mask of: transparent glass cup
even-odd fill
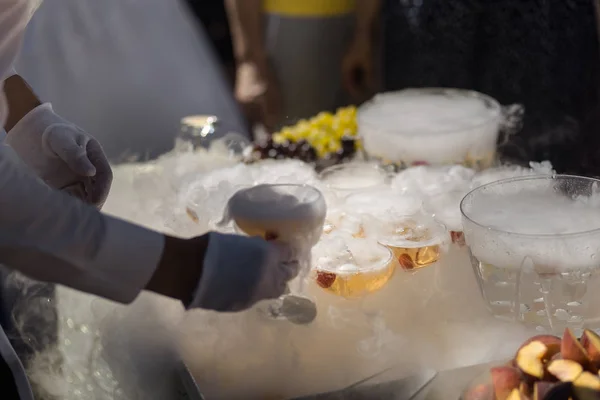
[[[375,242],[370,243],[365,240],[335,235],[338,236],[323,240],[315,250],[313,260],[313,277],[317,285],[322,289],[332,294],[348,299],[360,299],[385,287],[393,276],[397,266],[397,262],[392,253],[387,247],[379,245]],[[352,246],[351,242],[363,242],[364,247]],[[370,246],[368,250],[371,254],[365,254],[366,246]]]
[[[445,226],[421,211],[417,213],[406,215],[390,215],[388,219],[372,218],[365,225],[365,235],[370,236],[375,236],[379,243],[389,248],[397,260],[401,268],[406,271],[414,271],[437,263],[448,250],[450,239],[449,234]]]
[[[309,185],[287,184],[263,184],[240,190],[233,195],[227,203],[223,220],[218,225],[222,227],[231,226],[231,221],[236,232],[251,236],[258,236],[268,240],[276,240],[287,244],[292,247],[300,263],[300,272],[297,280],[298,286],[292,293],[302,296],[304,289],[304,284],[310,271],[312,247],[317,244],[323,231],[326,209],[324,197],[319,190]],[[287,305],[293,305],[290,299],[292,292],[288,287],[288,292],[268,308],[268,314],[274,318],[291,319],[280,310]]]
[[[344,198],[353,193],[377,189],[385,187],[389,180],[389,174],[385,169],[378,165],[373,163],[350,163],[346,164],[335,165],[325,169],[319,174],[320,181],[325,186],[327,201],[329,205],[336,205],[343,201]]]
[[[584,177],[560,175],[531,176],[501,180],[477,188],[467,194],[461,203],[463,228],[473,267],[486,306],[495,317],[519,322],[535,327],[539,330],[562,331],[566,326],[575,329],[600,327],[600,217],[599,180]]]

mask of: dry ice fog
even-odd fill
[[[115,215],[161,231],[189,237],[216,228],[228,199],[239,189],[262,183],[296,183],[313,185],[322,191],[328,204],[325,232],[313,250],[312,265],[342,277],[357,272],[357,264],[376,272],[389,266],[380,246],[374,238],[389,228],[384,222],[392,216],[419,213],[428,218],[430,238],[443,252],[426,267],[411,271],[396,267],[374,291],[351,297],[350,282],[343,288],[327,290],[309,273],[304,293],[316,302],[319,314],[312,324],[302,326],[267,318],[259,312],[260,306],[242,313],[222,314],[197,310],[185,313],[180,303],[149,294],[143,294],[127,308],[60,287],[57,296],[60,327],[58,346],[36,356],[29,370],[34,384],[43,392],[62,399],[164,400],[170,397],[177,378],[172,373],[182,361],[189,367],[207,399],[282,399],[339,389],[387,368],[395,367],[398,378],[428,368],[442,370],[510,357],[522,342],[537,330],[493,317],[481,295],[466,247],[451,242],[448,231],[462,231],[460,200],[472,189],[503,178],[554,173],[549,163],[531,164],[530,168],[511,166],[492,168],[480,173],[461,166],[438,167],[416,166],[392,175],[373,166],[350,167],[323,182],[311,167],[298,161],[269,160],[246,166],[230,155],[223,142],[215,142],[209,151],[170,153],[151,163],[116,166],[112,193],[104,210]],[[470,211],[489,226],[516,232],[536,227],[562,233],[599,223],[589,217],[599,204],[589,200],[566,208],[564,218],[531,219],[531,207],[553,213],[560,200],[550,195],[533,198],[490,197],[479,210],[474,205]],[[408,131],[432,131],[456,122],[452,118],[472,120],[482,113],[474,102],[409,106],[414,99],[403,107],[412,118],[403,118]],[[474,251],[481,261],[497,267],[517,265],[508,258],[506,250],[482,233]],[[19,308],[16,318],[21,327],[44,312],[44,305]],[[439,150],[439,157],[459,147],[454,137],[450,143],[433,139],[427,151]],[[574,256],[567,249],[551,248],[551,254],[567,270]],[[343,260],[332,260],[328,251],[346,245],[351,254]],[[343,196],[346,188],[361,185],[368,189],[355,196]],[[410,148],[416,138],[401,135],[398,144],[403,149]],[[522,214],[522,219],[507,219],[500,209]],[[488,127],[484,120],[477,128],[494,133],[499,121]],[[371,117],[382,121],[386,115],[382,108],[373,110]],[[451,109],[448,113],[432,112],[431,107]],[[62,372],[57,370],[56,360],[63,358]],[[357,234],[365,239],[359,243],[352,240]],[[507,240],[502,245],[519,250]],[[492,152],[496,136],[490,135]],[[400,108],[391,102],[392,112]],[[379,145],[375,138],[369,146]]]

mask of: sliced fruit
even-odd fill
[[[515,361],[519,369],[524,373],[534,378],[542,379],[544,375],[544,360],[547,356],[549,348],[541,342],[537,341],[534,341],[524,346],[518,351]]]
[[[589,360],[596,364],[600,364],[600,336],[594,332],[589,330],[585,330],[582,336],[581,341],[582,346],[587,353]]]
[[[319,286],[325,289],[327,289],[331,287],[335,281],[337,277],[337,275],[333,273],[321,271],[317,271],[317,274],[316,281]]]
[[[496,400],[506,400],[514,389],[518,391],[521,381],[521,374],[516,368],[505,366],[500,367],[495,367],[490,370],[494,391]]]
[[[586,371],[585,371],[573,382],[574,386],[578,388],[590,389],[596,391],[600,391],[600,379],[598,376]]]
[[[525,398],[523,397],[518,389],[515,389],[510,392],[509,396],[504,399],[506,400],[525,400]],[[497,400],[499,400],[498,398]]]
[[[571,330],[567,328],[565,330],[561,344],[561,348],[560,351],[563,359],[567,360],[571,360],[577,362],[581,364],[585,367],[589,362],[589,358],[587,353],[579,341],[575,336]]]
[[[561,338],[558,337],[553,335],[537,335],[530,338],[521,345],[521,347],[522,347],[534,341],[537,341],[542,343],[548,347],[554,346],[559,346],[560,348],[561,342]]]
[[[554,360],[549,363],[547,367],[548,372],[562,382],[573,382],[580,376],[583,371],[583,367],[578,363],[574,361],[570,360]]]

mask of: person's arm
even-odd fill
[[[0,263],[4,263],[37,280],[55,282],[123,303],[131,302],[151,280],[163,255],[165,240],[163,235],[109,216],[104,215],[94,208],[50,188],[35,176],[8,145],[0,145]],[[153,291],[167,291],[163,288],[152,286]],[[164,252],[165,257],[171,257],[170,252]]]
[[[356,18],[355,39],[362,38],[372,40],[375,32],[376,22],[378,19],[382,4],[381,0],[357,0],[356,7]]]
[[[42,103],[31,88],[23,78],[16,74],[13,74],[4,81],[4,90],[7,101],[9,112],[4,126],[6,131],[8,132],[26,115],[31,111],[42,104]]]
[[[250,61],[260,66],[266,64],[267,58],[267,53],[265,47],[265,41],[263,4],[263,0],[226,0],[226,4],[232,37],[235,56],[238,63]]]

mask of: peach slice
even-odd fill
[[[550,362],[547,368],[548,372],[562,382],[573,382],[580,376],[583,371],[583,367],[578,363],[574,361],[568,360],[555,360]]]
[[[583,334],[581,338],[581,344],[584,349],[587,353],[589,359],[595,364],[600,363],[600,336],[594,332],[586,329]]]
[[[585,371],[573,382],[574,386],[578,388],[590,389],[596,391],[600,391],[600,378],[592,373]]]
[[[525,397],[521,395],[520,391],[517,389],[515,389],[510,392],[508,397],[502,399],[503,400],[524,400],[525,398]],[[500,400],[500,399],[496,399],[496,400]]]
[[[518,391],[521,381],[521,375],[518,369],[507,366],[503,366],[501,367],[497,367],[491,368],[490,372],[491,376],[496,400],[506,400],[514,389]]]
[[[537,335],[530,338],[521,345],[521,347],[522,347],[534,341],[537,341],[542,343],[548,347],[556,346],[560,347],[561,343],[561,338],[551,335]]]
[[[582,345],[569,328],[566,328],[564,332],[563,338],[561,343],[561,347],[560,351],[563,359],[567,360],[571,360],[581,364],[585,367],[589,362],[589,358],[587,353]]]
[[[482,384],[472,388],[467,392],[465,396],[465,400],[489,400],[494,398],[494,392],[492,386],[488,384]]]
[[[520,370],[524,373],[534,378],[541,379],[544,377],[544,360],[547,356],[549,348],[541,342],[537,341],[534,341],[524,346],[518,351],[515,362]]]

